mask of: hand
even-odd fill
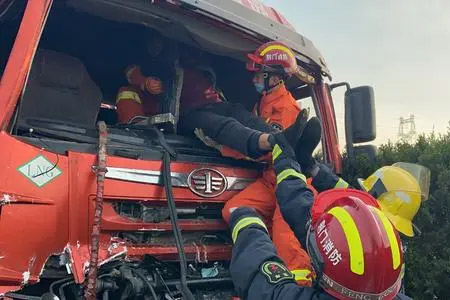
[[[162,93],[163,91],[162,81],[160,79],[152,77],[147,77],[146,81],[145,82],[145,90],[146,90],[151,94],[158,95]]]
[[[205,98],[209,100],[212,99],[216,100],[220,98],[218,92],[212,87],[208,88],[208,89],[204,91]]]
[[[200,128],[196,128],[194,131],[195,135],[206,145],[210,147],[214,148],[220,151],[222,147],[222,145],[221,145],[209,137],[205,135],[202,129]]]

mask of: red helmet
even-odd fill
[[[338,188],[325,191],[316,196],[314,203],[311,209],[311,213],[312,223],[315,224],[322,214],[327,211],[328,207],[332,205],[334,201],[349,195],[358,197],[362,201],[366,204],[377,208],[381,208],[380,207],[376,199],[368,193],[360,190],[344,188]]]
[[[319,195],[319,198],[326,196],[331,204],[325,210],[309,228],[307,240],[307,248],[320,283],[326,292],[339,299],[393,299],[401,287],[403,260],[401,241],[397,232],[384,214],[376,207],[365,203],[361,198],[361,194],[350,191],[344,197],[342,190],[332,191]]]
[[[254,53],[248,54],[249,61],[247,63],[247,70],[254,72],[259,72],[261,71],[285,74],[290,76],[297,72],[298,68],[295,56],[293,52],[290,48],[283,44],[279,42],[268,42],[259,47]]]

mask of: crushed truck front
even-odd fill
[[[26,4],[17,34],[0,82],[0,167],[0,294],[9,293],[9,297],[19,297],[15,291],[22,295],[39,296],[44,292],[78,297],[85,278],[89,259],[91,230],[94,218],[94,206],[96,191],[97,141],[98,135],[95,130],[49,122],[21,122],[21,114],[29,101],[45,103],[39,94],[29,95],[34,78],[30,73],[33,59],[43,64],[46,57],[57,57],[65,62],[57,66],[79,66],[81,72],[85,72],[81,60],[42,49],[45,41],[40,41],[47,19],[66,11],[94,16],[97,22],[136,23],[155,28],[175,40],[200,47],[205,51],[242,62],[246,54],[264,41],[279,39],[292,47],[305,74],[305,81],[293,84],[292,92],[301,98],[310,97],[324,128],[323,151],[325,160],[340,170],[341,166],[334,112],[330,92],[322,77],[330,74],[323,59],[310,41],[295,32],[282,15],[256,1],[155,1],[71,0],[56,2],[41,0],[29,0]],[[163,182],[162,147],[155,136],[111,126],[107,149],[107,170],[104,188],[98,263],[100,267],[99,293],[129,293],[129,297],[140,296],[148,289],[138,279],[143,274],[159,293],[174,294],[179,285],[178,254],[173,235]],[[171,163],[171,182],[189,270],[188,285],[206,300],[233,294],[227,268],[232,249],[229,235],[220,213],[224,203],[258,177],[262,165],[222,158],[215,152],[203,146],[200,142],[174,135],[166,135],[167,142],[177,153],[177,159]],[[51,92],[64,97],[61,87]],[[60,70],[69,73],[79,70],[73,67]],[[60,82],[62,76],[50,76],[51,80]],[[69,91],[79,88],[69,83]]]

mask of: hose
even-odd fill
[[[69,285],[73,284],[75,282],[72,280],[70,281],[69,281],[60,285],[59,290],[59,296],[60,300],[66,300],[66,298],[64,292],[64,288]]]
[[[50,294],[51,293],[53,296],[57,296],[57,293],[55,291],[55,286],[59,284],[61,284],[67,282],[73,281],[73,279],[71,278],[64,278],[59,280],[58,280],[51,283],[49,287]]]
[[[190,300],[194,300],[194,296],[188,287],[186,277],[187,273],[186,270],[187,262],[184,250],[184,246],[180,230],[178,224],[178,217],[176,211],[175,200],[174,202],[173,195],[171,177],[170,160],[170,156],[168,151],[163,151],[163,178],[170,216],[171,223],[174,234],[176,245],[180,262],[180,271],[181,291],[185,299]]]

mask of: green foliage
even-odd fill
[[[371,162],[364,156],[358,157],[350,164],[348,159],[344,159],[344,172],[343,177],[354,186],[358,186],[356,181],[357,177],[366,177],[379,167],[401,161],[406,162],[418,163],[429,168],[432,174],[429,200],[424,202],[414,220],[414,224],[423,232],[413,238],[402,238],[407,247],[407,251],[405,256],[406,268],[405,283],[406,293],[415,299],[450,299],[450,159],[450,126],[446,134],[438,135],[420,136],[414,144],[409,144],[401,142],[396,144],[389,143],[379,147],[376,162]]]

